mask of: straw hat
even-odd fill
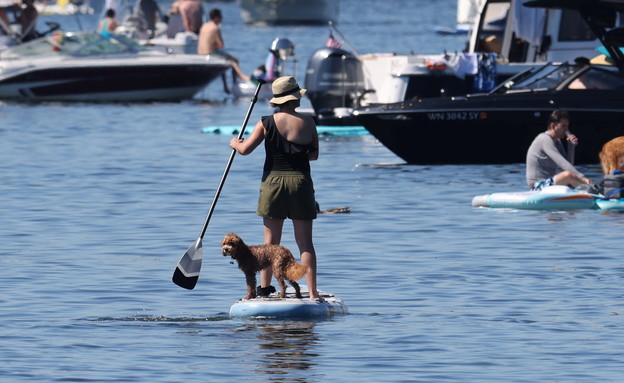
[[[302,96],[306,93],[307,89],[301,89],[298,84],[295,78],[291,76],[285,76],[277,79],[273,82],[272,87],[273,98],[269,102],[277,105],[285,103],[292,100],[300,100]]]

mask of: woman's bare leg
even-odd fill
[[[317,263],[315,250],[313,244],[312,232],[313,232],[313,220],[293,220],[295,239],[300,251],[301,263],[309,267],[308,271],[306,274],[306,281],[311,299],[315,299],[319,297],[317,289],[317,285],[316,281],[317,277]]]
[[[279,219],[263,218],[264,228],[264,244],[274,244],[279,245],[281,241],[282,231],[284,221],[283,219]],[[260,272],[261,287],[269,287],[271,283],[272,277],[273,272],[271,267],[267,267]]]

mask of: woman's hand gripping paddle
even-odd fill
[[[199,237],[188,249],[184,254],[180,260],[173,275],[172,280],[175,284],[183,288],[189,289],[193,289],[197,282],[200,273],[203,255],[202,244],[202,240],[204,236],[226,178],[237,150],[233,149],[215,194],[208,214],[205,221]],[[250,105],[241,128],[238,138],[242,139],[247,124],[254,106],[257,101],[259,92],[265,81],[257,78],[258,83]]]

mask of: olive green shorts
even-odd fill
[[[263,175],[262,181],[260,187],[260,194],[258,204],[257,215],[267,218],[279,219],[310,220],[317,218],[317,213],[312,177],[308,174],[296,171],[273,171]]]

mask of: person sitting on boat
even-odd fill
[[[220,24],[223,19],[220,9],[216,8],[211,10],[209,14],[210,20],[202,25],[199,33],[198,42],[198,54],[205,55],[212,54],[221,56],[230,61],[233,69],[233,74],[235,78],[237,76],[244,81],[249,81],[250,78],[240,70],[238,59],[228,53],[224,49],[224,41],[221,33]]]
[[[574,160],[575,148],[579,141],[577,137],[568,131],[569,123],[569,113],[556,110],[548,117],[548,127],[546,131],[541,133],[534,139],[527,152],[526,161],[526,179],[530,190],[539,190],[551,185],[570,185],[574,187],[583,184],[592,184],[590,180],[574,167]],[[562,142],[563,137],[567,142],[567,151]],[[561,169],[563,171],[557,174],[557,169]]]
[[[118,25],[115,20],[115,12],[112,8],[107,10],[105,17],[100,22],[98,29],[98,33],[102,36],[106,38],[110,38],[114,32]]]

